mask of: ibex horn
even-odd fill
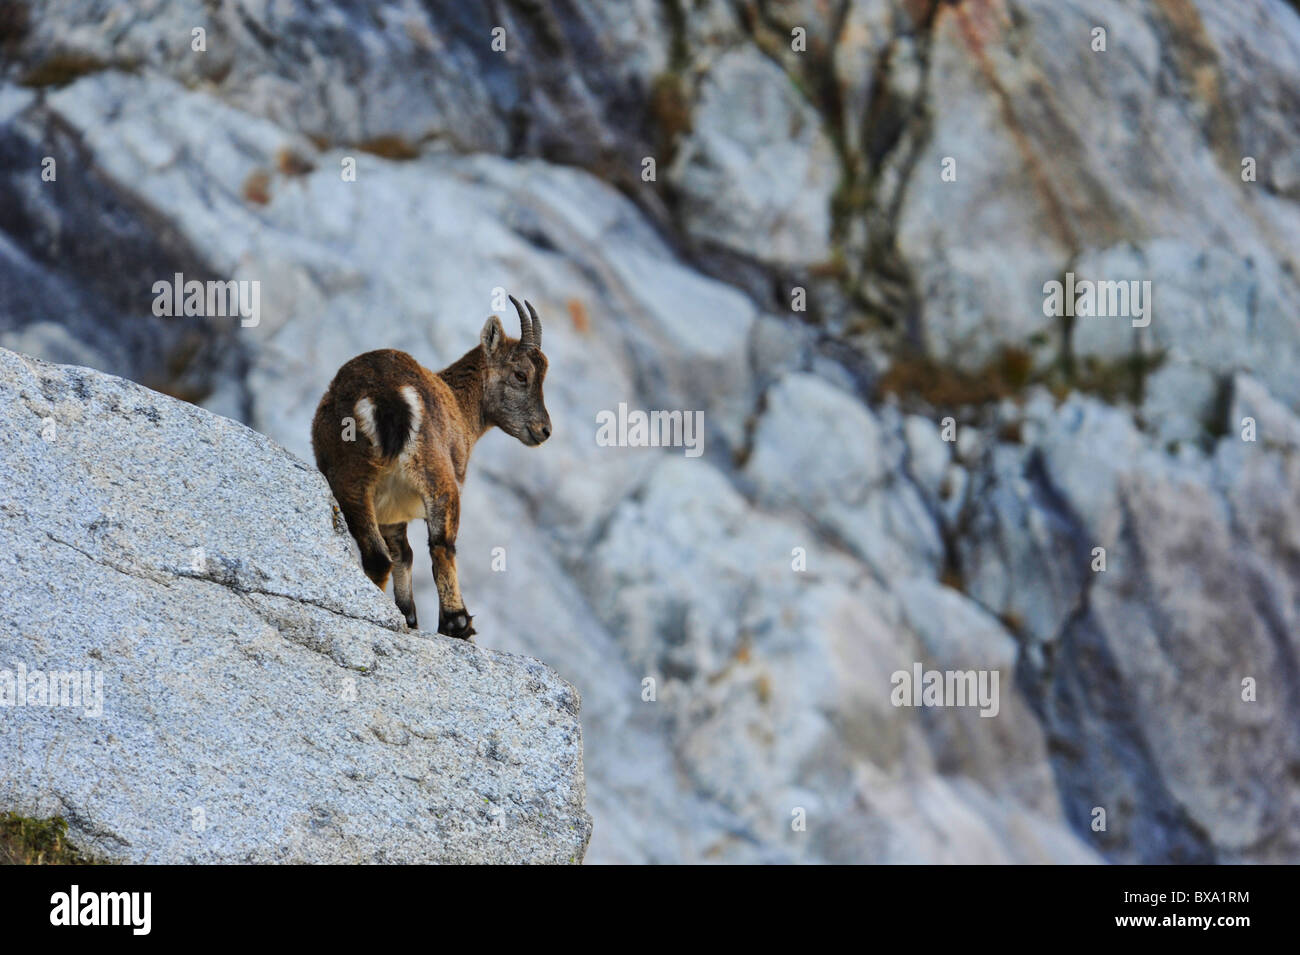
[[[532,344],[540,349],[542,330],[542,326],[541,321],[531,303],[525,300],[525,304],[532,318]]]
[[[521,332],[521,342],[526,345],[530,345],[535,344],[531,321],[518,300],[513,296],[509,296],[509,300],[513,305],[517,312],[520,320]]]

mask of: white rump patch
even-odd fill
[[[380,446],[374,416],[374,405],[369,397],[362,397],[356,403],[354,409],[356,418],[361,429],[375,447]]]
[[[422,423],[422,404],[415,388],[410,385],[405,385],[399,389],[410,410],[410,425],[405,449],[406,453],[410,451],[416,446],[416,439]]]

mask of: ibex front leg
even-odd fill
[[[426,518],[429,534],[429,546],[440,603],[438,632],[459,639],[467,639],[476,632],[472,625],[472,618],[466,611],[458,582],[455,554],[455,543],[458,531],[459,515],[459,494],[453,490],[432,494],[426,504]]]

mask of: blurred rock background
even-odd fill
[[[0,1],[0,346],[121,374],[251,424],[305,459],[314,404],[341,362],[371,347],[401,347],[436,369],[472,346],[498,287],[530,298],[544,317],[554,439],[535,452],[493,433],[479,444],[466,487],[459,552],[463,587],[484,645],[541,657],[581,690],[593,862],[1275,862],[1300,860],[1300,323],[1300,14],[1284,0],[790,0],[502,0]],[[1001,713],[892,707],[889,676],[916,661],[935,668],[1000,668]],[[596,446],[595,415],[618,406],[705,411],[705,453]],[[153,282],[185,277],[259,280],[262,320],[153,317]],[[1081,278],[1152,281],[1153,320],[1045,316],[1043,285],[1070,272]],[[437,599],[423,562],[416,598],[427,620]],[[507,572],[491,571],[492,548],[505,547]],[[57,159],[57,181],[40,179],[45,156]]]

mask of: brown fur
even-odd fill
[[[540,348],[540,320],[531,320],[512,297],[521,319],[522,339],[507,338],[496,315],[484,325],[479,345],[436,374],[402,351],[386,349],[361,354],[342,365],[318,406],[312,425],[312,442],[318,467],[324,473],[359,549],[366,574],[382,589],[392,573],[395,600],[411,628],[418,626],[411,585],[413,555],[406,536],[406,524],[417,517],[426,520],[430,553],[440,601],[438,632],[465,639],[475,632],[460,593],[455,558],[462,487],[472,448],[493,425],[533,447],[550,437],[550,423],[541,388],[549,363]]]

